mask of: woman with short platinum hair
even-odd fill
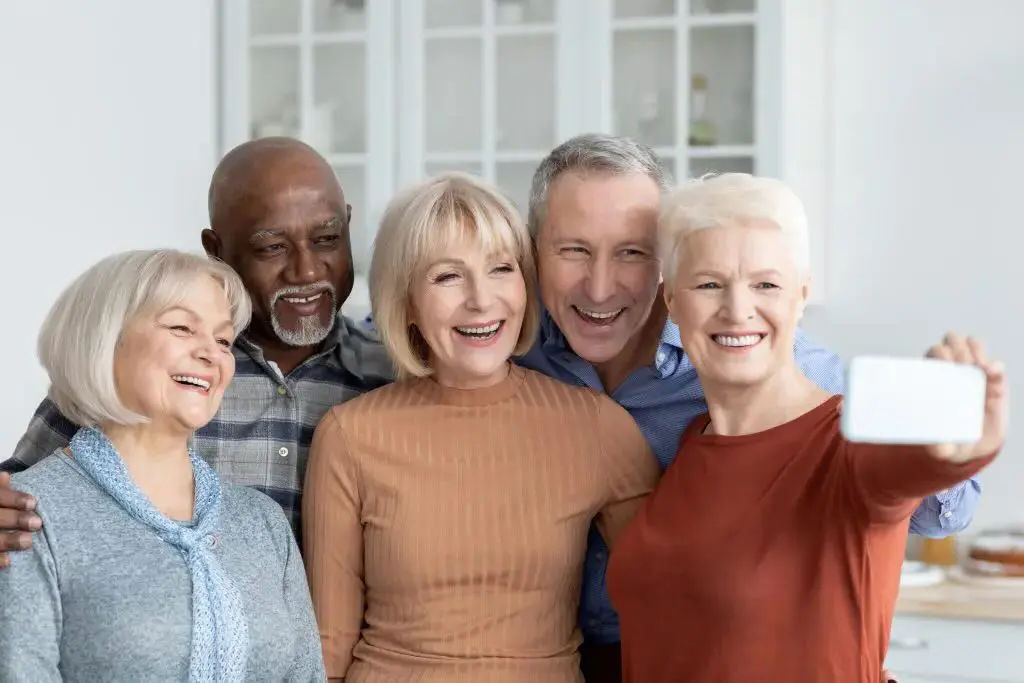
[[[532,250],[526,227],[502,193],[473,176],[449,172],[401,192],[386,209],[374,247],[369,280],[374,319],[403,379],[333,408],[317,427],[310,454],[303,505],[304,548],[329,678],[355,683],[407,681],[457,683],[538,681],[580,683],[577,607],[588,531],[593,520],[611,543],[656,480],[659,468],[632,417],[608,397],[516,366],[511,359],[533,343],[539,315]]]
[[[323,662],[303,567],[291,529],[280,507],[260,492],[226,483],[188,447],[192,432],[212,419],[235,372],[231,345],[250,320],[251,304],[238,275],[226,265],[206,257],[168,250],[126,252],[103,259],[72,282],[60,296],[41,327],[38,355],[50,378],[50,396],[64,414],[82,426],[68,445],[11,479],[13,486],[35,496],[43,528],[34,534],[31,551],[11,555],[11,565],[0,574],[0,679],[7,681],[111,681],[169,680],[207,682],[324,680]]]
[[[659,228],[668,309],[705,391],[708,413],[690,423],[680,442],[678,455],[614,549],[608,571],[609,592],[620,616],[625,683],[744,683],[751,681],[877,682],[881,679],[911,516],[923,498],[971,477],[992,462],[1004,442],[1007,384],[1002,364],[989,359],[979,342],[949,333],[927,356],[977,366],[987,375],[984,433],[976,444],[891,445],[849,442],[840,434],[841,396],[825,393],[802,374],[793,356],[794,335],[809,294],[807,220],[798,198],[778,180],[727,173],[687,182],[666,200]]]

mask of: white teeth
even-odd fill
[[[482,335],[488,335],[497,332],[501,324],[500,321],[487,326],[473,327],[455,327],[456,330],[463,334]]]
[[[737,336],[721,335],[713,335],[714,341],[721,345],[729,347],[746,347],[755,345],[762,339],[761,335],[755,334],[750,335]]]
[[[178,382],[190,384],[200,387],[208,391],[210,387],[210,382],[197,377],[185,375],[175,375],[171,378]]]
[[[613,318],[623,311],[623,308],[608,312],[599,312],[583,309],[577,306],[575,307],[577,311],[586,317],[592,318],[600,320],[605,320]]]
[[[314,295],[309,296],[304,298],[300,297],[293,297],[287,296],[281,298],[290,303],[297,304],[308,303],[316,301],[323,295],[323,291]]]

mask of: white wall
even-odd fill
[[[61,289],[89,264],[116,250],[160,246],[200,249],[199,234],[206,222],[205,190],[216,159],[214,3],[209,1],[143,2],[136,0],[4,0],[0,5],[0,195],[3,265],[0,269],[0,291],[4,291],[4,335],[0,345],[5,363],[5,391],[0,393],[0,459],[7,458],[46,389],[45,377],[35,358],[35,336],[44,315]]]
[[[845,356],[865,352],[921,353],[948,329],[975,333],[987,341],[992,353],[1008,362],[1014,399],[1010,423],[1015,432],[1001,458],[982,477],[984,490],[975,527],[1024,519],[1024,222],[1024,45],[1024,2],[1009,0],[836,0],[834,47],[835,73],[834,171],[831,221],[828,227],[827,296],[824,305],[808,312],[806,328]]]

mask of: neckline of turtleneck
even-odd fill
[[[511,363],[507,376],[495,384],[479,388],[465,389],[452,387],[441,384],[431,377],[423,378],[417,381],[417,389],[429,399],[442,404],[461,406],[481,406],[497,403],[516,395],[519,391],[526,374],[524,369]]]

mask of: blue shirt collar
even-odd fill
[[[678,326],[668,319],[663,329],[655,365],[658,370],[664,372],[666,364],[671,361],[673,366],[678,366],[679,362],[684,355]],[[546,309],[542,311],[539,340],[542,349],[545,354],[550,356],[554,354],[574,354],[566,338]]]

